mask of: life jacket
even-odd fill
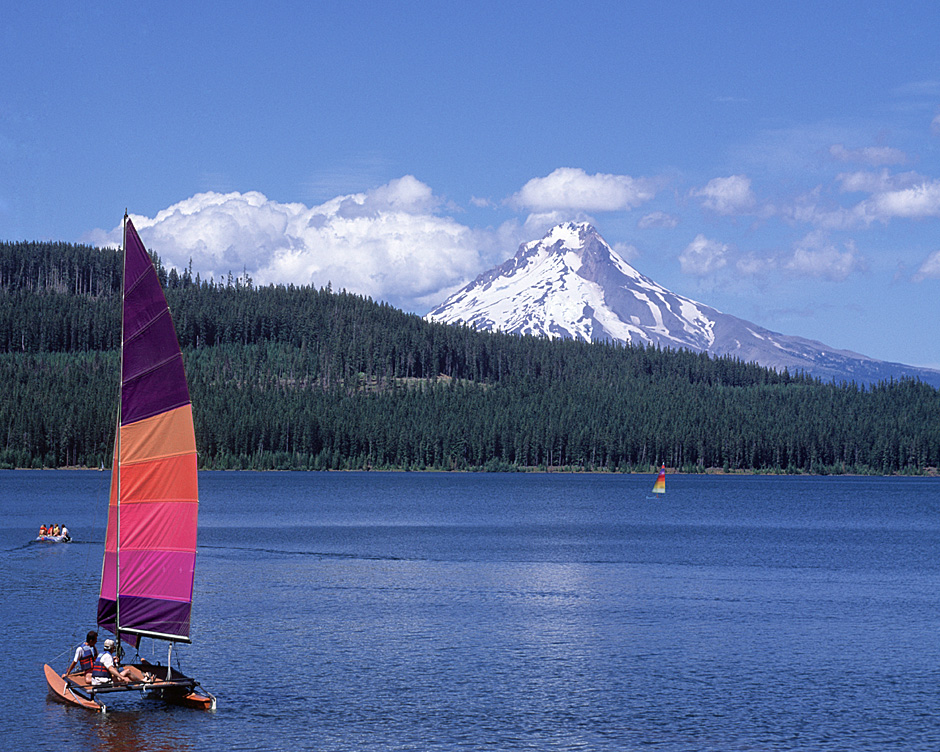
[[[45,535],[46,533],[46,529],[44,525],[40,527],[39,531],[39,535]]]
[[[95,648],[84,643],[80,648],[81,653],[79,657],[78,665],[81,672],[92,671],[97,658],[97,652]]]
[[[101,656],[98,656],[94,661],[92,668],[92,674],[93,678],[102,678],[107,679],[111,677],[107,667],[101,663]]]

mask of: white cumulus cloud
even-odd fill
[[[874,195],[859,207],[868,221],[876,219],[884,222],[895,217],[920,219],[930,217],[940,217],[940,180],[928,181],[902,189],[886,191]]]
[[[691,196],[702,198],[702,206],[719,214],[728,215],[739,213],[745,213],[753,209],[756,203],[755,197],[751,191],[751,180],[743,175],[734,175],[712,179],[705,187],[691,190]]]
[[[614,211],[631,209],[652,199],[657,191],[653,180],[641,178],[634,178],[626,175],[598,174],[590,175],[580,168],[558,168],[547,176],[531,179],[509,200],[512,205],[538,212],[549,212],[558,210],[589,211]]]
[[[700,233],[694,239],[679,256],[680,268],[683,273],[699,276],[704,276],[716,271],[726,265],[729,249],[728,245],[708,239]]]
[[[440,302],[447,291],[464,283],[492,261],[506,239],[501,231],[475,231],[434,211],[440,202],[428,186],[409,175],[364,193],[341,196],[311,208],[298,203],[278,203],[259,193],[201,193],[161,211],[154,217],[132,217],[147,247],[158,254],[168,266],[184,269],[192,259],[193,272],[220,280],[247,272],[257,284],[295,283],[344,289],[391,302],[408,310],[424,310]],[[118,244],[122,233],[120,227],[108,233],[97,231],[91,235],[92,242]]]
[[[853,173],[839,175],[842,192],[872,192],[869,197],[850,207],[834,206],[823,207],[819,205],[819,189],[798,199],[782,213],[789,220],[831,230],[869,226],[874,222],[888,223],[891,219],[922,219],[940,217],[940,180],[928,181],[914,173],[895,175],[867,173]]]

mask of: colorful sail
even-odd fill
[[[652,492],[659,494],[665,494],[665,465],[663,464],[656,480],[653,487]]]
[[[99,626],[121,636],[125,641],[136,645],[140,635],[188,642],[195,562],[198,507],[197,459],[191,404],[176,333],[156,270],[130,219],[126,217],[125,232],[120,409],[116,438],[98,616]]]

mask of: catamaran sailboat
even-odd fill
[[[665,494],[665,487],[666,471],[664,462],[655,481],[652,489],[652,493],[657,494]]]
[[[155,268],[132,223],[125,214],[121,369],[121,384],[107,528],[96,624],[117,636],[117,658],[125,645],[138,649],[142,637],[168,643],[167,665],[139,659],[129,664],[130,683],[93,685],[90,673],[60,675],[47,664],[45,674],[52,697],[66,703],[104,712],[104,697],[136,690],[169,702],[205,709],[214,709],[217,701],[196,682],[171,666],[173,646],[178,643],[191,643],[189,635],[193,590],[198,510],[197,458],[191,404],[178,339]]]

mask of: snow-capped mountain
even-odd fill
[[[589,223],[565,223],[553,228],[540,240],[522,244],[513,258],[482,275],[427,314],[426,319],[446,323],[464,322],[478,329],[586,340],[614,340],[628,343],[703,351],[718,356],[729,355],[779,370],[802,371],[822,379],[868,384],[894,377],[913,376],[940,388],[940,371],[878,361],[847,350],[837,350],[816,341],[776,333],[672,292],[636,271],[605,242]]]

